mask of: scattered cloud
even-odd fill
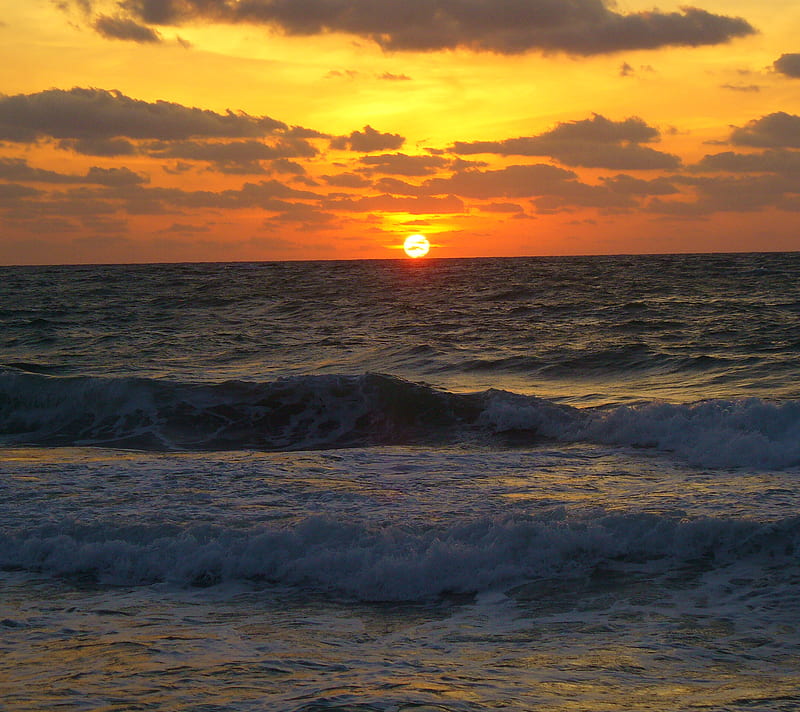
[[[514,214],[524,212],[523,208],[516,203],[502,202],[493,202],[487,204],[481,205],[481,210],[488,212]]]
[[[428,155],[409,155],[400,153],[361,157],[360,163],[370,170],[384,174],[410,176],[420,176],[431,175],[451,164],[449,159],[438,156]]]
[[[791,53],[787,54],[783,54],[779,59],[774,62],[773,66],[774,70],[789,77],[796,78],[800,78],[800,53]]]
[[[661,47],[714,45],[752,34],[756,31],[744,18],[714,14],[698,8],[684,7],[678,12],[653,11],[624,14],[597,0],[573,0],[566,2],[539,0],[388,0],[377,3],[372,0],[250,0],[244,3],[225,0],[193,0],[186,2],[154,0],[129,0],[122,4],[132,23],[156,26],[198,22],[266,25],[290,36],[309,36],[335,32],[353,35],[375,42],[386,51],[436,51],[460,48],[504,54],[516,54],[532,51],[560,51],[577,55],[592,55],[639,49],[653,49]],[[72,0],[72,4],[88,5],[84,0]]]
[[[180,223],[175,223],[160,231],[166,233],[173,232],[187,234],[205,233],[210,231],[210,227],[207,225],[199,225]]]
[[[734,173],[755,172],[786,173],[800,175],[800,152],[782,149],[770,149],[760,153],[744,154],[730,151],[707,155],[691,168],[694,172],[730,172]]]
[[[460,213],[465,212],[465,206],[462,200],[454,195],[447,195],[443,197],[424,196],[416,197],[400,197],[386,194],[356,198],[350,197],[333,197],[323,202],[324,207],[331,210],[336,210],[358,212],[403,212],[414,214]]]
[[[382,80],[391,81],[409,81],[413,79],[411,77],[405,74],[395,74],[387,72],[382,73],[384,74],[378,75],[378,79]]]
[[[744,127],[733,129],[729,140],[735,145],[765,148],[800,148],[800,116],[789,114],[785,112],[776,112],[751,121]]]
[[[488,199],[500,197],[517,198],[548,194],[558,189],[563,183],[574,180],[578,177],[574,172],[545,164],[515,165],[495,170],[474,170],[459,172],[448,178],[433,178],[425,182],[424,189],[430,195],[453,194],[469,198]]]
[[[362,175],[350,172],[333,175],[323,175],[322,179],[329,185],[337,187],[350,188],[359,188],[371,185],[371,181]]]
[[[125,167],[104,168],[98,167],[91,167],[85,175],[65,174],[54,171],[30,166],[25,159],[17,158],[0,158],[0,179],[24,182],[67,184],[91,184],[109,186],[122,186],[137,185],[149,182],[148,178],[140,175]]]
[[[681,164],[678,157],[639,144],[657,140],[660,135],[658,130],[648,125],[639,117],[631,117],[622,121],[613,121],[596,113],[591,119],[560,123],[555,128],[539,135],[507,139],[499,141],[456,142],[450,149],[457,154],[472,154],[491,153],[501,155],[536,156],[548,156],[568,166],[598,167],[619,170],[650,169],[675,169]]]
[[[186,161],[203,161],[209,163],[213,169],[221,173],[246,175],[251,174],[263,174],[267,171],[260,161],[283,159],[297,157],[313,157],[318,152],[312,145],[303,139],[279,140],[273,143],[267,143],[251,139],[247,140],[229,142],[188,140],[167,142],[161,141],[147,144],[142,147],[142,152],[157,158],[174,158]]]
[[[623,174],[619,174],[613,177],[601,178],[601,182],[609,189],[613,192],[628,195],[637,195],[641,196],[650,195],[667,195],[677,193],[677,189],[669,179],[665,177],[661,177],[650,180],[641,179]]]
[[[762,91],[759,85],[752,84],[742,85],[736,85],[727,83],[722,85],[721,84],[721,88],[730,90],[735,91],[748,93],[749,92],[753,93]]]
[[[93,28],[100,34],[106,38],[130,41],[141,43],[157,43],[161,41],[159,33],[150,27],[138,23],[130,17],[99,15],[92,24]]]
[[[113,157],[128,156],[136,154],[138,150],[135,144],[124,138],[85,138],[81,139],[63,139],[57,143],[60,149],[66,150],[70,150],[80,154],[101,157]]]
[[[74,88],[70,90],[52,89],[36,93],[0,97],[0,139],[21,142],[31,142],[43,137],[92,140],[117,138],[175,140],[200,137],[229,138],[260,137],[287,128],[285,124],[267,116],[257,117],[230,111],[224,114],[165,101],[148,102],[130,98],[118,91],[92,88]]]
[[[331,148],[366,153],[376,151],[399,149],[404,144],[405,138],[397,134],[381,133],[367,124],[362,131],[354,131],[348,136],[337,137],[331,140]]]

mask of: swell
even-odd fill
[[[754,467],[778,469],[800,467],[800,400],[771,401],[755,398],[732,400],[718,399],[680,404],[652,401],[639,404],[580,409],[542,398],[496,390],[468,394],[454,393],[386,375],[369,373],[357,376],[302,376],[261,383],[234,381],[205,384],[136,378],[57,377],[8,369],[0,369],[0,445],[99,446],[162,451],[180,450],[199,451],[240,449],[293,450],[408,444],[440,444],[480,440],[497,446],[534,444],[541,439],[659,449],[703,467]]]

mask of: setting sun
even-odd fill
[[[409,236],[405,241],[403,248],[408,257],[415,258],[424,257],[430,251],[430,244],[427,238],[423,235],[419,234]]]

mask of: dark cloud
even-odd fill
[[[621,174],[610,178],[601,178],[602,183],[613,192],[628,195],[637,195],[641,196],[650,195],[663,195],[676,194],[678,190],[669,179],[662,177],[651,180],[647,180],[636,178],[625,174]]]
[[[544,164],[516,165],[497,170],[472,170],[457,173],[448,178],[436,178],[426,181],[423,187],[426,192],[433,195],[452,194],[471,198],[486,199],[501,197],[513,198],[528,197],[551,193],[564,183],[578,178],[574,172]]]
[[[83,155],[106,157],[115,157],[133,155],[138,152],[136,145],[124,138],[103,138],[97,139],[86,138],[82,139],[62,139],[58,144],[61,149],[74,151]]]
[[[187,234],[193,234],[209,232],[211,228],[207,225],[199,225],[178,223],[174,223],[160,231],[166,233],[173,232]]]
[[[744,127],[734,129],[730,137],[731,144],[764,148],[800,148],[800,116],[790,114],[783,112],[776,112],[751,121]]]
[[[28,186],[12,183],[4,183],[0,185],[0,203],[6,203],[6,201],[16,201],[22,198],[27,198],[41,195],[42,191]]]
[[[331,141],[331,147],[336,149],[367,153],[372,151],[393,150],[400,148],[406,139],[398,134],[381,133],[367,124],[362,131],[353,131],[349,136],[337,137]]]
[[[271,161],[270,166],[271,172],[276,173],[289,174],[297,176],[305,175],[306,169],[298,163],[284,158],[279,158]]]
[[[606,211],[618,212],[635,207],[637,203],[630,195],[611,190],[603,185],[590,185],[576,181],[565,181],[552,187],[541,196],[532,201],[538,212],[552,213],[577,208],[596,208]]]
[[[400,153],[361,157],[360,163],[372,171],[387,174],[409,176],[421,176],[430,175],[449,165],[451,161],[442,157],[430,155],[409,155]]]
[[[501,213],[507,213],[514,214],[523,212],[523,208],[519,205],[515,203],[503,202],[494,202],[480,206],[481,210],[488,212]]]
[[[95,19],[92,25],[95,30],[104,37],[111,39],[117,39],[142,43],[157,43],[161,41],[160,35],[154,30],[127,17],[101,15]]]
[[[189,161],[203,161],[211,164],[214,170],[227,174],[242,175],[264,174],[268,172],[260,161],[285,159],[291,157],[312,157],[318,152],[311,144],[302,139],[282,139],[270,144],[255,140],[249,140],[229,142],[185,140],[181,141],[148,143],[142,147],[142,152],[157,158],[174,158]]]
[[[401,197],[385,194],[360,198],[342,197],[334,197],[323,202],[326,209],[356,212],[403,212],[414,214],[464,213],[465,207],[461,199],[453,195],[441,197],[423,196],[417,197]]]
[[[411,184],[393,177],[385,177],[378,180],[375,184],[375,188],[385,193],[389,193],[397,195],[414,196],[419,196],[425,194],[425,189],[420,186]]]
[[[693,171],[706,172],[760,172],[800,174],[800,152],[780,149],[771,149],[759,153],[743,154],[730,151],[707,155],[696,164],[690,167]]]
[[[596,114],[590,119],[560,123],[554,129],[538,135],[494,141],[456,142],[450,149],[457,154],[472,154],[491,153],[500,155],[549,156],[568,166],[598,167],[619,170],[652,169],[674,169],[680,165],[680,158],[639,144],[659,139],[659,131],[648,125],[640,118],[633,117],[617,122]]]
[[[773,66],[776,71],[792,78],[800,78],[800,53],[790,53],[788,54],[783,54],[779,59],[774,62]]]
[[[199,160],[215,162],[234,162],[256,160],[272,160],[280,158],[303,157],[309,158],[317,155],[317,150],[309,143],[303,140],[280,140],[271,144],[255,140],[230,142],[215,142],[181,141],[149,147],[149,154],[191,160]]]
[[[53,89],[28,95],[22,94],[0,97],[0,138],[12,141],[33,141],[40,137],[95,140],[116,138],[177,140],[201,137],[239,138],[263,136],[288,127],[282,123],[268,117],[256,117],[241,113],[228,112],[223,114],[164,101],[147,102],[130,98],[120,92],[91,88],[74,88],[70,90]]]
[[[697,192],[697,199],[694,203],[678,202],[665,202],[655,198],[647,208],[656,212],[691,215],[705,215],[717,212],[748,212],[757,211],[767,207],[785,207],[787,199],[791,200],[791,196],[800,193],[800,175],[795,173],[790,175],[702,176],[673,176],[673,180],[694,188]]]
[[[336,175],[325,175],[321,177],[328,185],[345,188],[359,188],[371,185],[371,181],[363,176],[352,172],[349,172]]]
[[[125,186],[140,185],[149,182],[149,179],[138,174],[125,167],[117,168],[109,168],[91,167],[82,182],[90,183],[99,185],[120,187]]]
[[[303,36],[340,32],[367,38],[389,51],[434,51],[459,48],[505,54],[516,54],[533,50],[566,52],[578,55],[590,55],[637,49],[652,49],[665,46],[695,46],[715,44],[755,33],[754,28],[745,19],[715,14],[694,7],[685,7],[679,12],[654,11],[626,14],[617,12],[601,0],[388,0],[252,0],[243,3],[225,0],[127,0],[121,4],[137,22],[155,25],[176,24],[193,21],[263,24],[278,29],[288,35]]]
[[[306,204],[298,203],[294,203],[289,205],[283,210],[276,215],[269,219],[268,223],[301,223],[311,228],[318,229],[322,229],[336,221],[336,217],[333,213],[327,212]]]
[[[0,158],[0,179],[27,182],[63,184],[89,184],[109,186],[127,186],[147,183],[148,179],[124,167],[107,169],[98,167],[91,167],[85,175],[65,174],[50,170],[32,167],[24,159],[14,158]]]

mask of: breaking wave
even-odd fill
[[[772,523],[709,518],[692,520],[653,514],[600,514],[593,517],[570,519],[562,508],[537,516],[487,517],[457,520],[436,526],[377,524],[315,516],[289,524],[241,529],[207,525],[184,527],[151,524],[124,526],[109,522],[87,523],[68,521],[20,531],[15,535],[0,535],[0,565],[1,569],[31,571],[106,585],[145,585],[208,586],[226,582],[256,582],[329,595],[342,595],[368,601],[422,601],[449,594],[470,594],[494,590],[506,590],[543,581],[569,581],[578,586],[613,570],[624,576],[670,574],[695,566],[700,573],[742,563],[752,569],[797,568],[796,551],[800,541],[800,519],[794,518]]]
[[[532,444],[541,439],[651,448],[671,452],[694,464],[707,467],[752,466],[773,469],[800,467],[800,400],[775,402],[754,398],[738,400],[710,400],[682,405],[659,402],[580,409],[546,399],[494,390],[468,394],[454,393],[389,376],[370,373],[358,376],[300,376],[263,383],[232,381],[220,383],[187,383],[141,378],[54,377],[8,367],[0,370],[0,445],[99,446],[161,451],[248,449],[271,450],[300,450],[399,444],[438,444],[483,438],[498,446]]]

